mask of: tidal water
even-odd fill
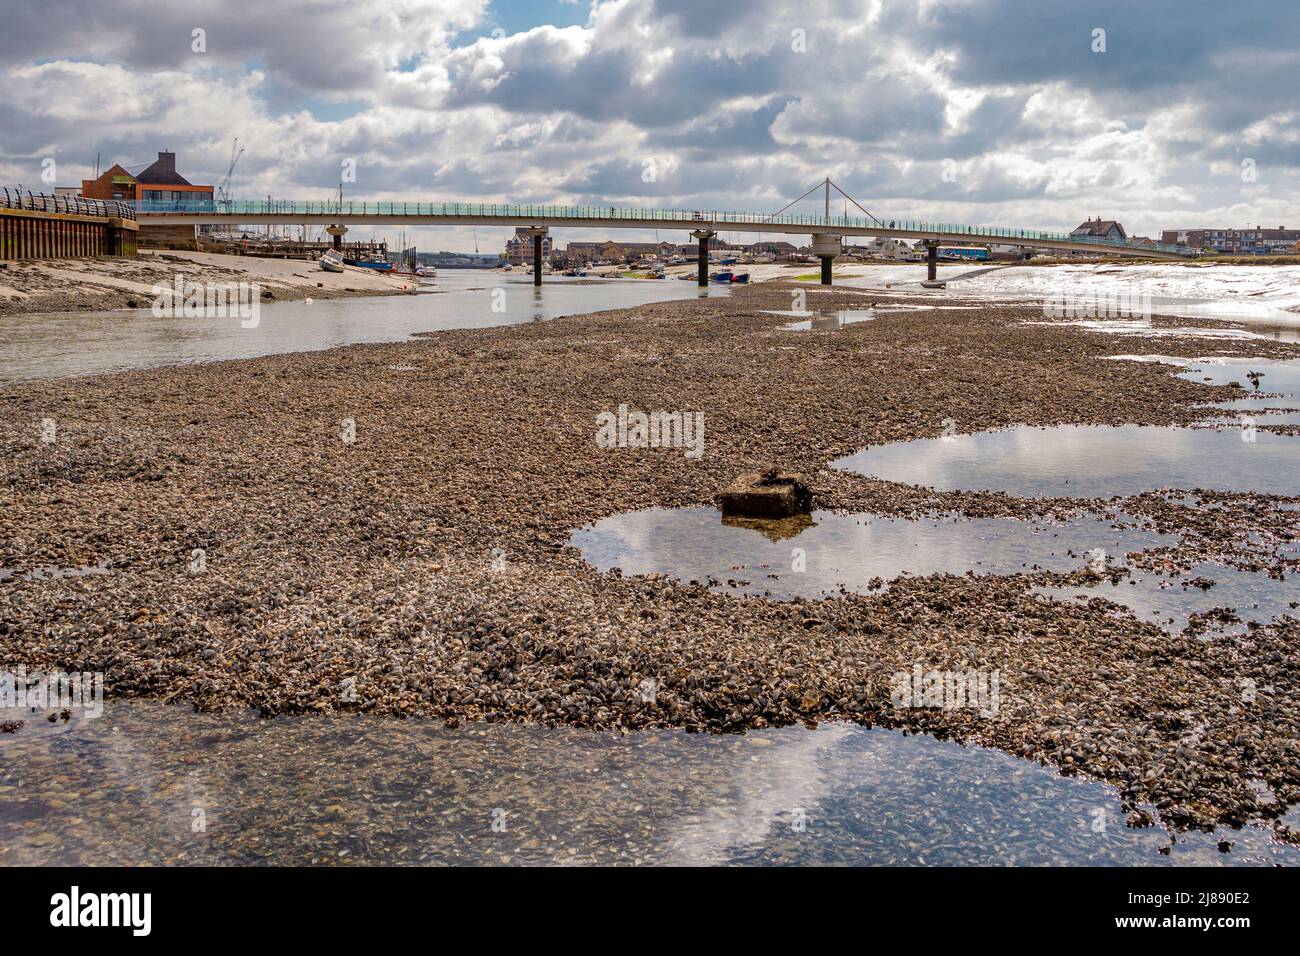
[[[891,311],[904,311],[885,309],[865,309],[861,310],[846,310],[819,312],[792,310],[774,310],[767,313],[795,319],[781,327],[786,331],[811,331],[824,332],[837,331],[849,326],[874,320],[878,314],[885,314]]]
[[[1178,544],[1177,536],[1145,530],[1142,520],[1120,513],[1108,517],[1087,513],[1055,523],[1011,518],[966,519],[954,516],[911,519],[822,511],[795,519],[763,520],[729,518],[712,508],[646,509],[611,516],[575,532],[569,541],[600,571],[618,568],[623,574],[661,574],[679,581],[704,585],[719,591],[781,600],[828,598],[847,593],[869,593],[887,589],[892,581],[908,576],[1093,571],[1119,577],[1114,584],[1108,575],[1095,585],[1035,587],[1036,593],[1063,601],[1102,597],[1175,634],[1187,628],[1191,615],[1229,607],[1238,619],[1208,628],[1213,635],[1235,634],[1253,624],[1267,624],[1286,615],[1299,618],[1300,591],[1291,580],[1206,561],[1185,571],[1146,568],[1133,559],[1141,553]],[[1300,541],[1277,546],[1280,557],[1300,558]]]
[[[720,736],[664,731],[617,734],[500,724],[471,724],[454,729],[429,721],[348,716],[262,719],[250,713],[206,715],[155,702],[110,702],[100,718],[51,724],[38,719],[0,737],[0,865],[121,864],[515,864],[1240,865],[1300,864],[1300,852],[1258,827],[1171,836],[1165,829],[1127,827],[1116,789],[992,751],[900,732],[837,724]]]
[[[1068,425],[1048,427],[1025,426],[870,447],[835,463],[836,467],[877,478],[942,490],[1002,491],[1022,498],[1055,496],[1073,498],[1127,496],[1164,488],[1271,493],[1285,496],[1300,495],[1300,448],[1296,438],[1243,428],[1211,429],[1129,425],[1117,426]]]
[[[680,282],[640,280],[577,280],[548,276],[539,291],[526,278],[473,270],[447,270],[415,295],[329,299],[262,304],[257,327],[243,328],[239,319],[155,317],[150,310],[0,316],[0,383],[326,349],[350,344],[402,341],[419,332],[512,325],[655,302],[729,294],[725,286],[698,287]]]
[[[614,515],[576,532],[569,541],[600,571],[618,567],[626,574],[662,573],[677,580],[710,585],[724,591],[782,599],[825,597],[844,592],[867,593],[904,574],[916,577],[939,573],[1013,574],[1044,570],[1065,572],[1087,568],[1099,549],[1114,562],[1126,553],[1176,543],[1177,538],[1118,526],[1112,520],[1092,515],[1056,524],[1008,518],[964,519],[937,517],[917,520],[821,511],[799,518],[773,521],[729,518],[712,508],[654,509]]]
[[[1269,408],[1293,409],[1300,404],[1300,362],[1226,357],[1188,360],[1164,357],[1165,361],[1182,365],[1183,371],[1170,370],[1179,377],[1216,386],[1238,381],[1252,393],[1239,401],[1218,403],[1217,407],[1249,414],[1249,419],[1239,417],[1234,428],[1180,428],[1132,425],[1112,426],[1026,426],[872,446],[832,464],[836,467],[878,478],[945,490],[990,490],[1025,497],[1057,496],[1079,498],[1126,496],[1159,489],[1196,489],[1300,495],[1300,438],[1259,430],[1251,425],[1285,424],[1290,413],[1266,414]]]

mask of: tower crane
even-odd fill
[[[231,157],[226,174],[218,188],[217,198],[221,201],[230,201],[230,186],[233,174],[237,161],[245,150],[238,146],[238,138],[236,137],[232,144]]]

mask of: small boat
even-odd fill
[[[429,265],[423,265],[416,268],[416,275],[421,278],[430,279],[435,279],[437,275],[436,267]]]
[[[344,266],[344,260],[341,254],[334,250],[328,250],[318,260],[321,270],[334,273],[342,273],[345,271]]]
[[[734,273],[731,280],[734,283],[748,283],[749,279],[749,273]]]
[[[346,258],[343,260],[346,265],[377,270],[386,272],[395,270],[392,263],[380,260],[362,259],[350,259]]]
[[[734,274],[730,271],[719,271],[710,275],[710,280],[714,282],[725,283],[730,283]]]

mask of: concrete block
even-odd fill
[[[726,515],[739,515],[757,517],[784,517],[810,511],[812,507],[812,495],[801,475],[776,468],[769,468],[764,471],[741,475],[717,496],[718,508]]]

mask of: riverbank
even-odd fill
[[[414,290],[417,281],[406,277],[385,276],[372,270],[349,268],[343,273],[325,273],[315,261],[260,258],[184,251],[142,251],[137,257],[8,261],[0,269],[0,315],[149,308],[156,295],[154,285],[172,287],[178,276],[192,283],[259,283],[263,299],[267,301],[401,294]]]
[[[1045,329],[1040,307],[943,308],[944,301],[845,289],[805,289],[809,309],[923,304],[830,336],[783,332],[795,287],[776,283],[736,290],[729,299],[689,300],[503,328],[438,332],[416,341],[15,386],[0,390],[1,568],[106,566],[107,572],[0,583],[0,637],[9,660],[105,673],[110,697],[151,697],[212,710],[250,706],[267,714],[348,711],[460,721],[505,720],[599,728],[669,727],[721,732],[836,719],[908,729],[980,744],[1116,783],[1135,821],[1148,803],[1170,824],[1207,827],[1275,817],[1300,798],[1300,674],[1293,665],[1297,626],[1282,622],[1253,630],[1247,640],[1205,642],[1172,634],[1101,605],[1043,601],[1016,577],[943,575],[898,581],[882,593],[777,603],[654,578],[598,574],[567,544],[572,529],[624,510],[706,504],[733,476],[776,462],[809,475],[821,506],[882,514],[1045,515],[1077,504],[969,492],[936,493],[827,468],[865,445],[940,435],[950,419],[962,433],[1012,424],[1189,424],[1210,414],[1193,403],[1241,397],[1243,390],[1171,378],[1167,366],[1112,360],[1115,338],[1064,322]],[[1266,495],[1215,494],[1215,512],[1154,494],[1134,503],[1171,532],[1187,531],[1189,552],[1231,551],[1256,533],[1295,533],[1295,516]],[[890,675],[914,666],[998,669],[1002,703],[996,715],[891,706]],[[704,412],[705,454],[597,447],[596,415],[620,407]],[[1201,355],[1223,344],[1201,336],[1123,341],[1125,353]],[[1295,347],[1249,339],[1231,343],[1239,354],[1294,357]],[[57,441],[42,443],[41,419],[57,423]],[[1261,691],[1243,704],[1241,680]]]

